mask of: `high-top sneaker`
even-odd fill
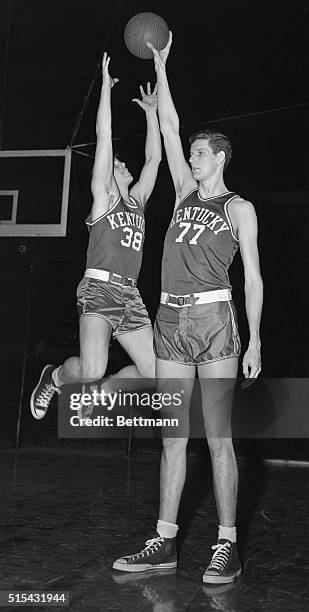
[[[219,539],[216,545],[212,546],[212,550],[215,551],[209,564],[203,576],[203,583],[226,583],[233,582],[235,578],[239,576],[242,570],[238,555],[236,543],[232,543],[230,540],[224,539]]]
[[[145,548],[135,554],[122,557],[116,560],[113,565],[113,569],[128,572],[141,572],[151,570],[169,569],[177,567],[176,538],[163,538],[157,532],[153,537],[147,540]]]
[[[34,418],[38,420],[44,418],[47,412],[54,394],[56,393],[61,394],[59,387],[56,387],[52,378],[52,373],[56,367],[53,365],[46,365],[43,369],[38,383],[32,393],[30,400],[30,404],[31,412]]]

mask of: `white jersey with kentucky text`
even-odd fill
[[[162,266],[162,290],[177,295],[216,290],[231,287],[228,274],[229,267],[239,246],[228,215],[228,204],[233,198],[237,197],[235,193],[229,192],[210,198],[202,198],[197,189],[184,198],[176,208],[165,238]]]
[[[130,203],[126,202],[122,197],[118,198],[109,210],[94,221],[86,219],[86,223],[90,231],[89,243],[87,253],[87,260],[86,267],[110,271],[118,274],[123,277],[137,279],[141,266],[143,245],[145,234],[145,220],[142,206],[134,198],[130,196]]]

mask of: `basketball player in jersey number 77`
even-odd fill
[[[182,419],[187,420],[186,432],[189,428],[189,404],[197,367],[201,387],[203,419],[212,462],[213,477],[219,522],[218,540],[207,563],[203,579],[205,583],[230,583],[242,572],[236,546],[236,529],[237,467],[231,436],[231,410],[234,385],[237,376],[240,342],[228,273],[228,269],[239,247],[244,267],[246,308],[250,336],[249,345],[244,355],[242,366],[245,377],[258,377],[261,367],[259,329],[263,295],[257,244],[257,220],[252,204],[229,190],[224,183],[223,172],[231,157],[231,146],[226,136],[218,132],[200,131],[191,136],[189,165],[185,159],[179,133],[179,120],[170,93],[165,66],[172,40],[171,34],[167,46],[160,53],[148,43],[153,52],[158,86],[158,114],[169,166],[176,192],[175,210],[165,240],[162,267],[162,294],[155,327],[156,374],[160,390],[168,382],[172,390],[177,379],[181,379],[181,386],[185,391],[181,409]],[[124,571],[142,571],[150,568],[175,567],[177,563],[175,541],[178,528],[177,515],[186,473],[186,453],[187,437],[164,437],[161,464],[160,510],[156,534],[146,541],[146,547],[139,553],[118,559],[113,568]]]
[[[86,222],[90,231],[85,274],[77,289],[77,301],[80,318],[80,356],[67,359],[64,364],[56,368],[51,365],[45,367],[31,397],[31,411],[36,420],[44,417],[55,392],[59,393],[62,385],[76,383],[94,383],[104,376],[108,359],[108,350],[111,334],[115,337],[130,356],[134,364],[123,369],[115,376],[102,383],[105,392],[116,391],[118,378],[125,379],[121,388],[137,388],[145,383],[144,379],[155,379],[155,360],[153,352],[153,334],[150,320],[136,285],[141,263],[145,230],[144,207],[154,187],[161,158],[161,140],[157,114],[157,103],[156,86],[152,93],[148,82],[146,93],[141,86],[141,99],[133,99],[145,112],[147,127],[145,150],[145,163],[137,183],[129,190],[133,178],[124,163],[114,157],[112,145],[111,112],[111,90],[118,81],[109,75],[109,58],[105,52],[102,65],[102,87],[96,123],[97,141],[92,181],[93,206]]]

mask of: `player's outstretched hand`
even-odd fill
[[[155,68],[157,70],[165,66],[169,53],[172,43],[173,36],[171,30],[169,33],[169,39],[167,44],[162,50],[158,51],[150,42],[146,42],[146,46],[152,50],[154,56]]]
[[[109,69],[110,57],[106,54],[108,53],[104,52],[102,62],[102,72],[103,84],[107,84],[108,85],[112,88],[115,84],[119,82],[119,78],[112,78],[109,73]]]
[[[150,82],[147,82],[147,92],[146,94],[142,85],[140,85],[141,100],[138,98],[134,98],[132,101],[137,103],[145,112],[157,112],[157,85],[156,83],[152,93],[151,90],[151,86]]]

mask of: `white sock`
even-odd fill
[[[161,537],[168,538],[175,538],[178,530],[179,528],[177,524],[170,523],[170,522],[163,521],[159,519],[157,522],[157,531]]]
[[[62,383],[59,379],[59,371],[61,367],[60,365],[59,367],[55,368],[52,373],[52,379],[56,387],[59,387],[63,385],[65,383]]]
[[[236,527],[227,527],[219,525],[218,539],[227,539],[231,541],[232,542],[236,542]]]

